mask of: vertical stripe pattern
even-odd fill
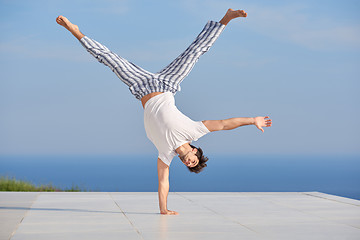
[[[80,41],[83,47],[101,63],[109,67],[129,88],[132,94],[139,100],[146,95],[153,92],[171,92],[175,94],[176,92],[181,90],[180,85],[182,81],[189,73],[201,55],[208,51],[219,36],[225,27],[226,26],[220,23],[212,21],[209,21],[191,45],[187,49],[165,68],[155,74],[147,71],[134,64],[112,52],[108,48],[94,40],[84,36]]]
[[[180,55],[172,62],[166,67],[157,73],[159,80],[177,91],[181,91],[180,84],[182,81],[190,72],[200,57],[202,55],[207,52],[221,34],[225,27],[226,26],[218,22],[213,21],[209,21],[191,45]]]

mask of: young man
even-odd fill
[[[157,148],[159,153],[157,163],[159,185],[158,190],[160,213],[168,215],[177,215],[178,213],[167,209],[167,198],[169,190],[169,167],[173,157],[177,155],[190,171],[197,173],[201,171],[206,165],[207,158],[203,156],[202,150],[189,144],[197,140],[201,137],[210,132],[222,130],[230,130],[246,125],[255,125],[259,130],[264,131],[262,127],[271,127],[271,119],[268,117],[242,118],[233,118],[222,120],[208,120],[195,122],[180,112],[175,105],[174,94],[180,90],[180,83],[189,73],[201,55],[208,51],[219,36],[225,27],[232,19],[240,17],[247,17],[247,13],[242,10],[238,10],[228,9],[225,15],[219,22],[209,21],[195,40],[187,49],[165,68],[156,73],[152,73],[145,70],[117,55],[101,44],[89,38],[80,32],[78,26],[71,23],[67,18],[60,16],[56,19],[57,23],[63,26],[73,34],[87,50],[91,54],[100,62],[109,67],[129,88],[131,92],[136,98],[140,100],[144,109],[144,123],[147,136]]]

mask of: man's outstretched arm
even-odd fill
[[[270,127],[272,124],[272,120],[267,116],[265,117],[259,117],[249,118],[245,117],[233,118],[221,120],[207,120],[203,121],[204,125],[212,132],[214,131],[227,130],[231,130],[237,128],[241,126],[250,125],[254,125],[260,130],[264,133],[263,127]]]
[[[158,158],[157,162],[158,178],[159,183],[158,190],[159,203],[160,213],[166,215],[178,215],[178,213],[174,211],[171,211],[167,209],[167,198],[169,190],[169,166],[164,163],[163,161]]]

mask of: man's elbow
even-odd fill
[[[215,130],[213,131],[218,131],[227,130],[226,120],[218,120],[215,125],[214,128]]]
[[[226,123],[226,120],[220,120],[219,129],[219,131],[224,130],[228,130],[228,127]]]

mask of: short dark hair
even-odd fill
[[[190,144],[190,145],[193,149],[195,148],[197,149],[197,153],[195,154],[198,158],[199,159],[199,163],[194,167],[188,167],[188,168],[190,172],[199,173],[207,166],[206,162],[208,161],[208,158],[203,155],[203,152],[201,148],[199,146],[198,148]]]

